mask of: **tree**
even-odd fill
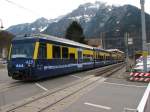
[[[8,55],[8,51],[10,46],[10,47],[11,41],[14,36],[14,35],[11,34],[12,34],[6,31],[2,31],[0,30],[0,57],[6,58],[7,55]],[[5,51],[5,54],[4,55],[2,55],[3,54],[3,50]],[[4,55],[5,55],[5,56]],[[4,56],[4,57],[3,57]]]
[[[65,38],[76,41],[77,42],[84,43],[84,37],[85,39],[83,32],[83,30],[81,26],[78,22],[74,21],[69,25],[69,26],[66,31]]]
[[[8,48],[10,46],[12,38],[15,36],[10,33],[6,31],[0,31],[0,47],[3,47]]]

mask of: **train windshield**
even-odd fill
[[[12,45],[11,59],[12,58],[32,58],[33,57],[34,47],[34,43],[16,43]]]

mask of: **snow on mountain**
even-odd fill
[[[50,21],[42,17],[43,18],[40,18],[36,20],[32,23],[27,23],[15,25],[8,28],[7,31],[8,31],[13,34],[16,35],[21,35],[25,34],[38,33],[44,31],[47,27],[50,22]]]
[[[42,32],[47,29],[48,25],[44,27],[39,29],[40,31],[41,32]]]
[[[104,3],[98,2],[94,2],[96,3],[87,3],[80,5],[77,9],[73,10],[73,11],[62,18],[56,23],[53,23],[49,24],[48,28],[44,31],[44,33],[60,37],[64,37],[65,33],[66,30],[69,25],[72,21],[78,21],[81,25],[84,28],[82,29],[86,29],[87,25],[87,23],[91,21],[92,18],[96,15],[97,11],[101,8],[107,7]]]
[[[90,22],[93,17],[94,17],[96,13],[100,8],[105,7],[105,4],[100,2],[96,2],[94,3],[86,3],[81,5],[76,9],[74,10],[70,13],[66,15],[61,16],[57,17],[59,18],[53,19],[48,20],[44,18],[40,18],[36,20],[32,23],[28,23],[15,25],[8,28],[7,30],[15,35],[20,35],[24,34],[37,33],[43,32],[49,34],[57,36],[64,36],[64,33],[66,29],[71,22],[75,20],[79,22],[82,26],[84,28],[86,27],[86,23]]]

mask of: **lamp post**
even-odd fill
[[[0,25],[1,23],[0,30],[4,28],[3,26],[2,19],[0,19]]]
[[[105,33],[103,32],[101,33],[102,43],[102,48],[105,49]]]
[[[147,53],[146,40],[146,35],[145,22],[145,13],[144,8],[145,0],[140,0],[141,8],[141,17],[142,31],[142,44],[143,54],[142,52],[143,56],[143,68],[144,72],[147,72]]]

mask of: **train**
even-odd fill
[[[8,56],[7,68],[8,72],[8,76],[11,77],[16,80],[25,80],[23,81],[32,80],[38,80],[54,76],[57,76],[71,73],[79,71],[87,70],[105,66],[117,63],[123,62],[124,60],[124,52],[121,51],[116,49],[117,50],[105,50],[100,48],[92,47],[88,45],[76,42],[71,40],[65,39],[43,34],[33,34],[35,35],[25,36],[21,36],[12,40]]]

